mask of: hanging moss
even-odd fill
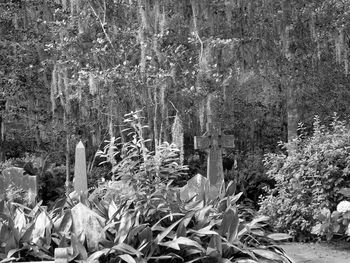
[[[65,12],[67,9],[67,0],[62,0],[62,7]]]
[[[70,8],[71,14],[73,17],[75,8],[76,4],[76,1],[78,0],[70,0],[70,5],[71,3]]]
[[[165,33],[166,25],[167,27],[167,23],[165,11],[164,5],[163,8],[161,16],[159,23],[159,26],[160,36],[163,37]]]
[[[53,69],[52,72],[51,88],[52,94],[54,96],[58,93],[57,80],[57,65],[55,64]]]
[[[198,110],[199,119],[201,132],[204,132],[205,128],[205,102],[206,101],[202,100],[199,105]]]
[[[336,61],[338,63],[342,62],[341,61],[342,50],[341,35],[336,33],[337,34],[334,34],[335,49]]]
[[[311,15],[309,25],[310,29],[310,33],[311,37],[314,41],[317,41],[317,37],[315,25],[316,23],[316,16],[314,12],[312,12]]]
[[[179,148],[180,152],[180,163],[182,166],[184,159],[184,134],[182,122],[180,118],[178,112],[175,117],[174,122],[172,126],[172,140],[175,145]]]
[[[89,85],[89,91],[91,95],[96,95],[98,92],[98,86],[95,79],[94,75],[90,72],[89,75],[89,81],[88,79]]]

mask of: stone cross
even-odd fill
[[[221,194],[224,186],[224,174],[223,170],[222,149],[225,148],[234,148],[234,135],[226,135],[222,134],[221,128],[221,124],[218,122],[211,122],[211,116],[208,116],[207,130],[204,136],[199,137],[195,136],[194,141],[194,148],[204,150],[202,149],[207,149],[208,153],[207,164],[207,177],[210,183],[210,187],[215,186]]]
[[[75,154],[75,159],[74,180],[74,190],[78,193],[84,193],[88,190],[87,179],[86,157],[85,152],[85,148],[82,142],[81,141],[77,144]]]

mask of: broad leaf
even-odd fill
[[[20,234],[24,232],[25,231],[25,227],[27,223],[27,221],[24,212],[17,208],[15,213],[16,213],[14,221],[14,227],[17,228]]]
[[[158,234],[158,236],[156,238],[155,242],[159,244],[176,226],[183,220],[181,219],[180,219],[174,223],[163,231],[162,233]]]
[[[208,226],[198,230],[195,230],[191,229],[187,231],[190,233],[194,233],[200,236],[213,235],[219,235],[216,231],[210,230],[212,227],[212,225],[210,225]]]
[[[255,254],[259,257],[265,258],[266,259],[276,261],[274,262],[288,263],[290,262],[287,258],[283,257],[283,255],[278,254],[272,251],[264,249],[252,249],[253,253]]]
[[[42,211],[38,216],[36,219],[34,227],[32,234],[32,242],[36,244],[41,238],[45,238],[46,230],[47,229],[51,229],[51,225],[52,225],[51,221],[46,212],[47,211]]]
[[[124,254],[117,256],[120,257],[120,258],[128,263],[136,263],[135,259],[128,254]]]
[[[172,248],[176,250],[180,250],[180,245],[190,246],[198,248],[200,251],[204,252],[204,248],[197,242],[188,238],[184,237],[180,237],[175,239],[174,240],[162,243],[158,243],[160,244],[158,245],[165,246]]]
[[[144,254],[129,245],[124,243],[122,243],[112,247],[112,250],[115,250],[120,252],[129,254],[134,255],[137,257],[140,257]]]
[[[152,226],[152,231],[154,231],[157,226],[165,219],[170,218],[168,217],[180,216],[184,216],[184,214],[182,213],[173,213],[168,215],[167,215],[160,219],[157,223]]]
[[[229,207],[225,212],[223,216],[222,225],[221,223],[220,233],[225,236],[227,237],[228,242],[233,243],[237,238],[237,234],[239,225],[239,221],[238,212],[236,208]]]
[[[87,251],[86,250],[82,243],[81,244],[79,240],[74,233],[71,233],[71,245],[73,249],[74,253],[74,259],[77,255],[80,260],[86,260],[88,257]]]
[[[92,254],[88,257],[87,262],[88,263],[98,263],[99,261],[98,259],[103,255],[105,255],[110,252],[110,249],[106,249],[108,248],[104,249],[103,249]]]
[[[273,239],[273,240],[278,241],[287,240],[293,238],[289,235],[284,233],[272,233],[274,234],[270,234],[266,237]]]

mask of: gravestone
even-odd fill
[[[11,186],[15,189],[23,189],[28,195],[28,203],[31,204],[35,204],[38,191],[37,178],[36,176],[26,175],[24,173],[24,169],[22,168],[15,167],[11,167],[3,170],[0,176],[0,194],[5,194]]]
[[[85,148],[82,142],[81,141],[77,144],[75,154],[75,159],[74,180],[74,189],[78,194],[85,193],[88,189],[87,178],[86,157],[85,152]]]
[[[89,250],[97,250],[99,247],[99,242],[105,239],[105,233],[103,229],[105,222],[104,218],[99,215],[83,204],[78,202],[71,210],[72,218],[72,231],[80,240],[82,244],[86,243]]]
[[[182,201],[186,202],[190,200],[195,201],[201,201],[205,199],[208,200],[212,200],[216,198],[217,196],[218,188],[217,190],[215,186],[210,187],[209,183],[210,184],[208,179],[203,176],[199,174],[197,174],[188,181],[187,184],[179,189],[180,197]]]
[[[194,139],[194,148],[196,149],[207,150],[208,154],[207,161],[207,177],[210,183],[210,187],[213,188],[213,187],[217,188],[218,194],[222,193],[224,186],[224,176],[223,167],[222,152],[223,148],[234,148],[234,135],[223,135],[221,128],[221,124],[218,122],[211,122],[212,116],[208,116],[207,129],[205,136],[197,137],[197,135]]]

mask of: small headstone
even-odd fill
[[[5,194],[7,190],[11,187],[15,189],[21,189],[26,193],[28,194],[28,203],[31,204],[35,204],[38,191],[37,178],[36,176],[26,175],[24,173],[24,169],[22,168],[15,167],[12,167],[4,169],[0,176],[0,194]]]
[[[75,154],[75,159],[74,180],[74,189],[78,194],[85,193],[88,189],[87,178],[86,157],[85,152],[85,148],[82,142],[81,141],[77,144]]]
[[[205,198],[211,200],[212,200],[217,197],[217,193],[218,189],[211,187],[209,187],[210,184],[208,179],[203,176],[199,174],[197,174],[188,181],[186,185],[181,188],[180,189],[180,196],[181,200],[185,202],[190,200],[197,201],[202,200]]]
[[[96,213],[83,204],[81,203],[76,204],[71,210],[72,218],[72,231],[80,240],[83,245],[86,239],[88,249],[89,251],[98,249],[98,245],[100,241],[105,239],[103,228],[105,225],[104,218],[100,216]]]

